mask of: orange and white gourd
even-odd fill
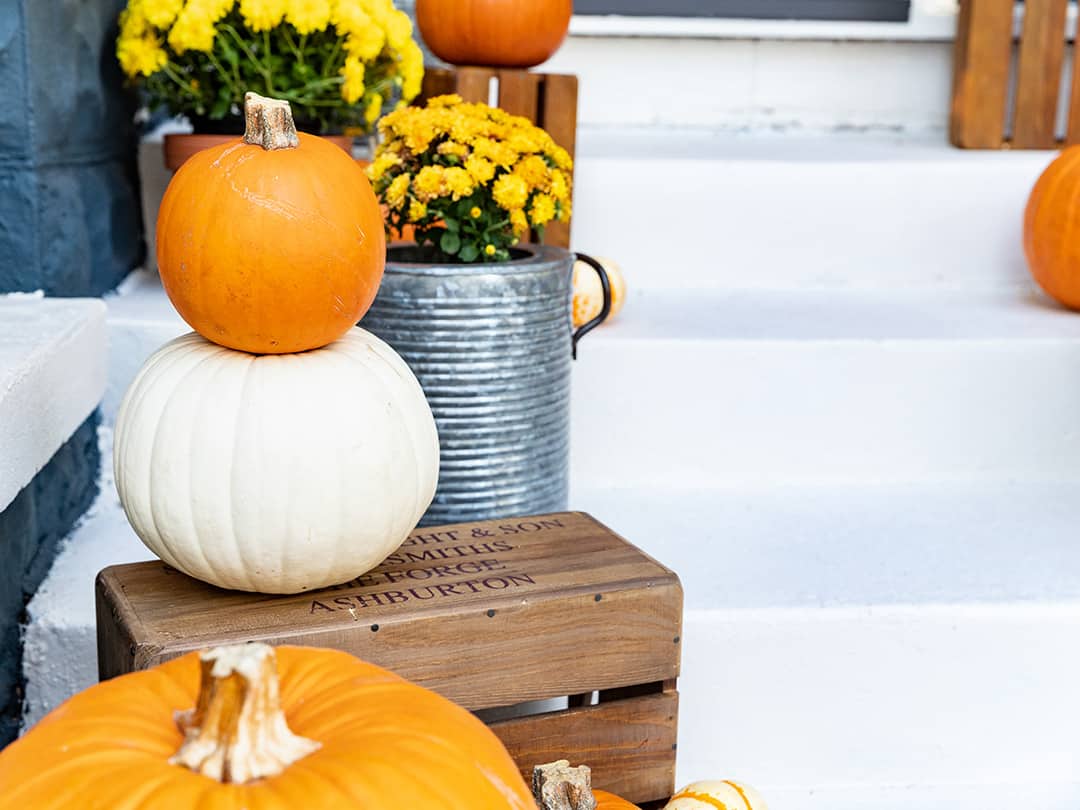
[[[695,782],[681,789],[665,806],[665,810],[768,810],[767,804],[757,791],[750,786],[727,780],[707,780]]]
[[[439,445],[434,419],[420,385],[404,361],[385,343],[354,325],[376,294],[385,261],[381,211],[364,173],[338,148],[296,133],[287,103],[248,94],[246,138],[201,153],[184,165],[171,182],[159,221],[159,261],[166,292],[196,332],[167,343],[146,362],[123,399],[115,428],[114,469],[118,495],[134,531],[153,552],[180,571],[220,587],[270,593],[294,593],[343,582],[369,571],[405,540],[433,499],[439,471]]]
[[[419,383],[402,359],[378,338],[356,327],[330,346],[297,355],[253,355],[226,349],[192,333],[166,344],[147,361],[126,394],[117,417],[114,446],[115,483],[130,524],[147,547],[169,564],[190,575],[223,588],[272,593],[294,593],[342,582],[370,570],[404,541],[433,499],[438,476],[439,446],[434,420]]]
[[[574,328],[579,327],[601,314],[603,304],[603,289],[598,275],[594,269],[582,261],[575,261],[572,280],[573,294],[572,311]],[[626,285],[620,266],[611,259],[596,257],[598,261],[607,273],[611,291],[611,307],[606,323],[615,317],[622,307],[626,296]]]

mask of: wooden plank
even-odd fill
[[[536,716],[496,722],[491,727],[507,747],[526,779],[530,779],[533,766],[561,759],[569,759],[572,765],[587,764],[592,768],[592,781],[595,788],[610,791],[638,804],[668,797],[674,792],[674,772],[677,731],[678,694],[674,690],[645,696]]]
[[[1053,148],[1057,142],[1055,128],[1064,55],[1067,0],[1026,0],[1022,33],[1019,51],[1015,113],[1012,138],[1012,146],[1020,148]]]
[[[98,577],[100,668],[103,679],[153,665],[195,649],[250,640],[336,648],[387,667],[474,710],[602,690],[678,677],[683,592],[675,575],[583,512],[562,514],[419,529],[377,569],[343,585],[308,594],[274,596],[221,590],[190,578],[156,561],[108,568]]]
[[[540,76],[523,70],[499,70],[498,75],[498,106],[505,111],[514,115],[524,116],[535,123],[539,120],[539,111],[538,107]]]
[[[1013,23],[1013,0],[962,0],[954,54],[954,73],[950,123],[950,138],[954,145],[966,148],[999,148],[1003,147],[1010,67]]]
[[[448,69],[436,68],[426,68],[424,75],[420,100],[425,101],[430,98],[455,92],[456,80],[454,72]]]
[[[574,156],[576,145],[578,82],[577,77],[573,75],[547,74],[543,77],[540,123],[556,142]],[[570,223],[552,222],[546,227],[544,237],[545,243],[563,247],[570,247]]]
[[[494,70],[488,68],[474,67],[461,67],[456,69],[456,86],[455,90],[466,102],[473,102],[488,103],[490,98],[490,82],[496,75]]]

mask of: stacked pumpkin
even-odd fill
[[[166,344],[147,361],[125,395],[116,423],[114,465],[118,494],[134,531],[152,551],[178,570],[220,587],[271,593],[294,593],[346,581],[374,567],[406,538],[430,503],[438,476],[438,441],[434,420],[419,384],[403,360],[383,342],[355,325],[374,300],[386,260],[381,210],[363,170],[338,146],[296,131],[288,104],[248,93],[245,137],[198,153],[175,174],[163,198],[157,225],[158,266],[167,295],[194,332]]]

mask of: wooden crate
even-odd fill
[[[954,145],[967,148],[1030,148],[1047,149],[1080,142],[1080,60],[1074,59],[1067,76],[1063,76],[1067,44],[1066,33],[1067,0],[1025,0],[1018,44],[1015,44],[1014,0],[962,0],[954,56],[954,76],[949,135]],[[1057,120],[1064,114],[1063,132],[1058,132]]]
[[[109,567],[97,576],[98,667],[102,679],[155,665],[195,649],[249,640],[336,648],[387,667],[464,705],[491,724],[528,777],[533,765],[562,758],[592,765],[595,785],[644,804],[673,793],[683,592],[675,574],[584,513],[560,514],[418,529],[393,556],[372,572],[334,588],[292,596],[273,596],[220,590],[183,575],[158,561]],[[540,712],[530,702],[566,698],[567,708]]]
[[[576,144],[578,82],[577,76],[566,74],[545,74],[516,69],[504,69],[481,67],[462,67],[450,69],[426,68],[421,98],[425,99],[442,94],[456,93],[466,101],[487,103],[493,100],[495,105],[512,114],[526,117],[547,131],[557,143],[574,156]],[[551,222],[545,229],[543,242],[565,248],[570,246],[570,223]]]

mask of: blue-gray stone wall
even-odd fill
[[[114,288],[143,258],[142,223],[136,164],[135,102],[124,88],[122,73],[114,55],[118,16],[126,0],[7,0],[0,4],[0,292],[43,290],[51,296],[95,296]]]
[[[97,437],[98,415],[96,410],[37,475],[0,514],[0,668],[0,749],[16,737],[23,712],[22,646],[20,637],[25,620],[25,607],[49,571],[59,544],[87,509],[97,493],[100,458]],[[87,587],[92,587],[92,576],[88,574]]]

